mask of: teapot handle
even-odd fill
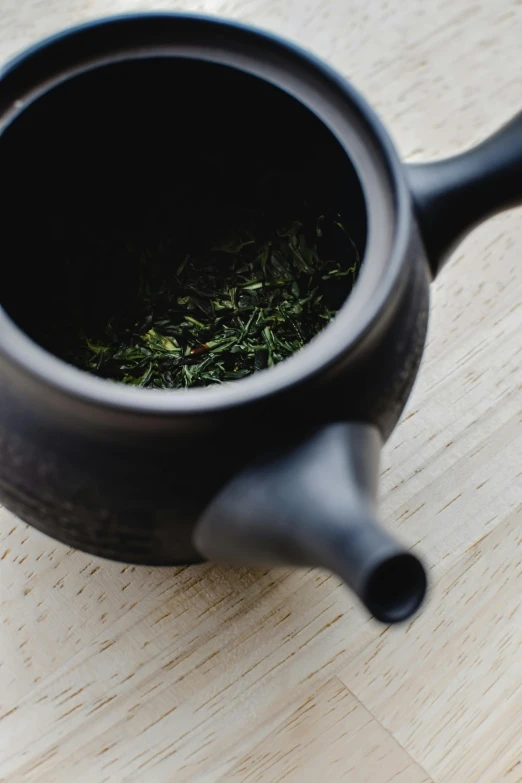
[[[437,275],[458,242],[480,222],[498,212],[522,204],[522,111],[485,141],[470,150],[450,158],[435,162],[406,164],[405,169],[433,276]]]
[[[322,566],[337,573],[359,597],[373,615],[382,622],[395,623],[409,618],[421,604],[426,590],[426,575],[421,562],[377,522],[375,510],[381,437],[376,428],[367,423],[342,423],[328,424],[281,455],[250,466],[232,479],[210,504],[197,524],[193,536],[195,546],[205,558],[222,563],[260,566],[281,565]]]

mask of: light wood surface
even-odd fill
[[[389,524],[427,558],[432,591],[423,612],[405,627],[386,629],[370,619],[336,578],[320,571],[250,570],[210,566],[170,569],[137,568],[101,561],[57,544],[0,510],[0,779],[13,783],[117,783],[125,781],[164,783],[310,783],[314,781],[361,783],[514,783],[522,778],[522,213],[514,210],[484,225],[468,238],[433,287],[433,312],[423,369],[401,423],[384,451],[382,474],[382,511]],[[458,151],[481,138],[522,107],[522,3],[518,0],[372,0],[207,0],[203,2],[156,2],[154,8],[189,9],[223,14],[273,29],[307,46],[348,76],[379,110],[405,158],[426,159]],[[151,3],[128,0],[0,0],[0,55],[3,59],[58,27],[111,12],[149,8]]]

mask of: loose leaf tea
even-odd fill
[[[275,364],[297,352],[328,323],[353,287],[360,264],[358,252],[337,214],[297,219],[282,226],[271,226],[249,211],[236,209],[232,219],[228,218],[212,240],[201,240],[197,251],[189,252],[172,238],[159,237],[156,247],[129,244],[117,250],[129,258],[124,294],[107,322],[81,329],[76,339],[56,351],[71,364],[102,377],[137,386],[160,389],[184,388],[219,384],[244,377]],[[108,256],[116,251],[114,246],[106,249]],[[193,237],[191,246],[198,247],[198,241]]]

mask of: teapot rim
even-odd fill
[[[0,97],[0,134],[33,102],[63,81],[113,62],[147,56],[189,56],[237,68],[269,82],[290,94],[318,116],[345,150],[357,173],[364,196],[368,222],[367,244],[359,278],[349,298],[325,329],[296,354],[273,367],[243,379],[219,386],[191,389],[155,390],[130,387],[95,377],[68,364],[51,354],[26,335],[0,306],[0,354],[35,380],[64,394],[108,407],[153,414],[177,414],[205,412],[243,405],[278,394],[316,378],[337,363],[359,354],[367,339],[394,308],[405,282],[406,251],[412,230],[411,198],[399,158],[379,118],[351,84],[312,54],[273,34],[221,18],[177,13],[137,13],[97,20],[64,31],[41,42],[6,65],[0,75],[0,96],[6,79],[15,84],[21,65],[26,79],[32,63],[38,70],[38,60],[55,46],[72,36],[85,37],[105,30],[114,33],[114,52],[89,56],[79,63],[59,66],[53,77],[40,81],[35,71],[32,87],[2,112],[2,102]],[[179,40],[167,47],[154,45],[122,49],[130,26],[145,23],[151,25],[168,23]],[[215,44],[210,36],[204,47],[196,36],[187,44],[186,25],[191,30],[220,31]]]

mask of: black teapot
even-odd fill
[[[0,306],[0,501],[22,519],[56,539],[97,555],[133,563],[172,565],[211,560],[244,565],[294,564],[323,566],[339,574],[378,619],[389,624],[409,617],[421,604],[427,585],[422,563],[377,523],[375,510],[380,449],[401,415],[421,361],[428,319],[429,286],[456,243],[483,218],[522,202],[522,114],[473,150],[441,162],[403,166],[378,118],[351,85],[310,55],[269,34],[220,20],[186,15],[148,14],[107,19],[66,31],[30,49],[6,65],[0,75],[0,169],[2,173],[2,285]],[[173,188],[205,190],[209,177],[218,177],[248,201],[252,170],[279,169],[310,202],[328,199],[343,216],[364,261],[355,288],[332,322],[300,352],[276,366],[239,381],[200,389],[164,391],[131,388],[89,375],[60,360],[38,341],[43,322],[60,317],[57,295],[69,259],[63,243],[73,237],[80,248],[86,227],[103,226],[108,233],[124,214],[137,223],[151,204],[159,209]],[[85,290],[67,290],[69,316],[86,305],[98,307],[97,293],[125,283],[125,258],[117,258],[104,269],[94,266]],[[291,198],[280,181],[273,200]]]

